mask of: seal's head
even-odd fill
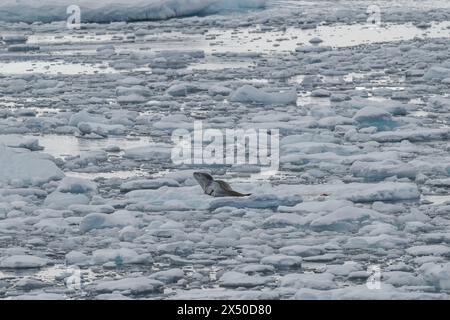
[[[194,175],[195,180],[199,183],[203,190],[206,191],[207,186],[211,185],[214,180],[212,176],[210,174],[201,172],[194,172],[193,177]]]

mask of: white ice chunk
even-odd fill
[[[234,271],[229,271],[225,273],[220,277],[219,282],[223,287],[230,287],[234,288],[239,287],[244,287],[248,288],[253,287],[264,285],[272,281],[270,278],[258,276],[259,275],[251,276],[238,272]]]
[[[230,96],[230,101],[234,102],[249,103],[258,103],[268,105],[287,105],[291,104],[295,105],[297,100],[297,94],[295,90],[291,89],[286,91],[282,91],[274,92],[273,89],[269,91],[268,89],[258,89],[249,85],[245,85],[233,92]]]
[[[0,263],[0,267],[3,268],[13,269],[32,268],[39,268],[44,266],[48,264],[48,260],[40,257],[28,255],[16,255],[8,257],[2,259]]]
[[[80,228],[80,231],[84,233],[94,229],[99,229],[117,227],[124,227],[130,225],[137,225],[139,222],[134,213],[125,211],[119,211],[112,214],[92,213],[86,216],[81,220],[79,228]]]
[[[420,271],[421,271],[426,281],[430,283],[437,288],[443,290],[450,290],[450,263],[446,263],[442,265],[437,264],[430,262],[431,263],[426,263],[420,267]]]
[[[171,149],[168,145],[160,144],[150,144],[149,146],[139,147],[129,149],[125,150],[124,157],[130,159],[141,161],[156,160],[169,160],[171,157]]]
[[[357,177],[362,177],[368,180],[374,181],[383,180],[388,177],[395,176],[399,178],[415,178],[416,174],[416,169],[412,165],[404,163],[400,161],[396,160],[385,160],[378,162],[367,162],[357,161],[352,164],[350,170],[353,175]]]
[[[0,184],[12,184],[20,186],[25,186],[41,184],[53,180],[58,180],[63,178],[64,174],[52,161],[45,159],[38,154],[31,152],[17,152],[13,149],[0,144]]]
[[[442,80],[450,77],[450,68],[446,68],[438,66],[433,66],[424,74],[423,78],[426,80]]]
[[[308,288],[322,290],[328,290],[333,289],[338,287],[334,281],[334,276],[330,273],[323,273],[319,274],[288,274],[282,277],[279,284],[283,287],[291,287],[300,289],[301,288]]]
[[[96,292],[111,292],[118,291],[123,292],[125,291],[135,295],[140,294],[159,293],[164,285],[162,282],[152,279],[145,277],[138,277],[134,278],[126,278],[118,280],[103,280],[93,285],[92,290]]]
[[[326,231],[324,230],[343,232],[348,231],[357,230],[364,221],[379,216],[379,213],[373,210],[369,209],[354,207],[342,207],[332,212],[311,222],[311,226],[313,230],[320,231]]]
[[[23,148],[28,149],[32,151],[36,151],[44,149],[39,145],[39,140],[36,138],[28,138],[17,135],[0,135],[0,145],[3,144],[9,147],[16,148]]]

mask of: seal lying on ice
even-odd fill
[[[234,191],[229,184],[224,181],[218,180],[214,180],[212,176],[206,173],[199,172],[195,172],[193,175],[196,180],[200,185],[206,194],[215,197],[224,197],[229,196],[240,197],[249,196],[252,194],[244,194]]]

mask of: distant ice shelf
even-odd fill
[[[30,23],[39,21],[44,22],[63,21],[68,18],[67,9],[69,5],[78,5],[81,10],[82,21],[91,22],[132,21],[163,20],[172,18],[199,15],[200,16],[214,14],[222,12],[239,11],[251,9],[263,8],[266,4],[266,0],[101,0],[97,1],[75,0],[63,0],[59,1],[51,0],[44,0],[40,1],[34,0],[17,1],[13,0],[8,0],[0,2],[0,21],[13,22],[25,22]]]

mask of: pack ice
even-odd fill
[[[67,30],[66,8],[72,1],[5,1],[0,3],[0,181],[0,299],[448,299],[450,291],[450,158],[449,154],[450,74],[450,7],[443,1],[409,1],[398,7],[381,1],[382,25],[367,25],[367,8],[371,1],[224,1],[220,0],[78,1],[82,11],[82,29]],[[242,133],[276,129],[279,133],[279,163],[261,175],[261,163],[206,163],[198,145],[191,144],[189,153],[195,160],[176,164],[172,160],[175,141],[172,132],[192,132],[195,123],[201,122],[205,133],[237,129]],[[201,170],[251,196],[214,198],[204,192],[192,175]],[[202,147],[209,146],[213,138],[204,136]]]

